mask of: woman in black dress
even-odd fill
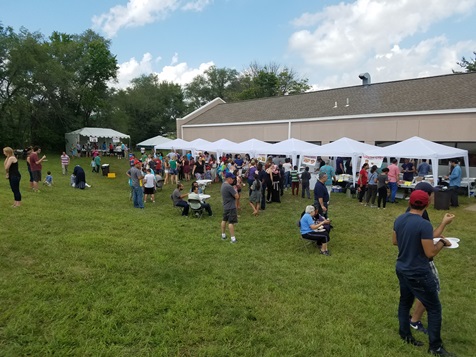
[[[14,202],[12,207],[17,207],[21,205],[21,195],[19,187],[20,185],[21,175],[18,169],[18,159],[14,156],[13,149],[9,147],[4,147],[3,152],[6,157],[4,164],[5,172],[6,172],[6,176],[9,181],[11,189],[14,195]]]

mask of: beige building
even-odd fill
[[[272,143],[291,138],[299,139],[318,144],[325,144],[345,136],[366,143],[383,146],[404,140],[413,136],[418,136],[429,140],[459,148],[469,150],[470,166],[476,166],[476,73],[463,73],[381,83],[370,83],[370,78],[367,74],[359,76],[364,79],[362,85],[313,92],[302,94],[226,103],[219,97],[183,118],[177,119],[177,137],[188,141],[200,138],[212,141],[224,138],[237,142],[255,138]]]

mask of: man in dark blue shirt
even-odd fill
[[[314,206],[318,209],[318,213],[326,218],[329,218],[327,213],[328,209],[329,195],[325,184],[327,180],[327,175],[324,171],[319,173],[319,178],[315,185],[314,190]]]
[[[443,238],[434,243],[433,238],[433,228],[429,221],[422,218],[422,214],[429,204],[429,197],[426,192],[419,190],[414,190],[410,196],[410,211],[398,217],[395,221],[392,243],[398,246],[399,251],[396,266],[396,274],[399,280],[400,290],[400,299],[398,313],[400,337],[406,342],[416,346],[423,346],[422,342],[413,338],[408,320],[409,313],[415,297],[419,299],[427,309],[428,316],[429,354],[451,356],[443,349],[441,337],[441,326],[442,316],[436,281],[427,260],[438,254],[444,246],[451,246],[450,242]]]

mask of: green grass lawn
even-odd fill
[[[59,156],[48,155],[43,171],[52,170],[55,187],[41,187],[40,194],[29,191],[26,164],[21,160],[23,207],[11,208],[13,197],[7,179],[0,182],[0,356],[303,356],[427,356],[428,339],[417,331],[414,335],[426,343],[422,349],[403,344],[399,338],[397,317],[398,283],[394,271],[397,249],[390,242],[393,220],[406,209],[405,201],[384,210],[365,208],[343,194],[332,194],[330,215],[334,228],[329,246],[333,256],[326,257],[302,248],[296,223],[305,205],[312,202],[285,191],[281,204],[272,203],[259,217],[252,217],[245,186],[240,221],[236,228],[238,243],[234,245],[220,239],[221,203],[218,184],[207,189],[215,216],[184,219],[172,206],[170,197],[173,187],[169,184],[157,195],[155,204],[147,203],[144,210],[134,209],[130,201],[126,173],[128,161],[104,158],[118,178],[111,179],[90,172],[89,159],[73,160],[70,171],[78,161],[85,168],[87,180],[92,187],[83,191],[71,188],[68,176],[62,176]],[[476,356],[476,237],[475,212],[464,208],[476,203],[475,198],[460,197],[461,207],[451,210],[457,217],[444,233],[461,239],[459,249],[441,251],[436,260],[442,282],[443,325],[442,336],[448,350],[462,356]],[[444,212],[430,208],[429,213],[434,225],[438,224]]]

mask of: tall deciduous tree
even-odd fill
[[[109,51],[110,42],[88,29],[81,35],[72,35],[55,32],[46,41],[40,33],[30,33],[25,29],[21,29],[19,34],[15,34],[12,29],[0,27],[0,110],[2,127],[7,125],[11,126],[9,142],[13,145],[22,145],[25,140],[57,148],[62,147],[64,142],[64,132],[93,124],[92,118],[105,107],[108,94],[108,81],[116,79],[117,63],[115,58]],[[20,127],[15,125],[19,120],[27,129],[25,134]],[[15,143],[13,138],[17,138]]]
[[[198,108],[204,103],[212,100],[218,97],[226,101],[231,100],[233,93],[238,81],[238,73],[236,70],[227,68],[219,68],[212,66],[203,73],[205,74],[196,76],[190,83],[185,86],[185,90],[186,96],[189,102],[189,105],[192,110]]]
[[[163,135],[175,131],[176,118],[181,117],[186,109],[183,91],[180,85],[172,83],[159,81],[157,75],[151,74],[136,78],[131,81],[131,86],[124,90],[119,90],[114,99],[114,111],[123,113],[128,123],[128,132],[131,136],[132,142],[139,142],[152,136]]]
[[[240,78],[240,82],[242,91],[236,94],[238,99],[249,99],[302,93],[312,88],[307,83],[308,79],[301,79],[295,71],[286,67],[282,68],[279,64],[272,62],[268,65],[262,66],[256,62],[252,62],[248,68],[243,73]]]

